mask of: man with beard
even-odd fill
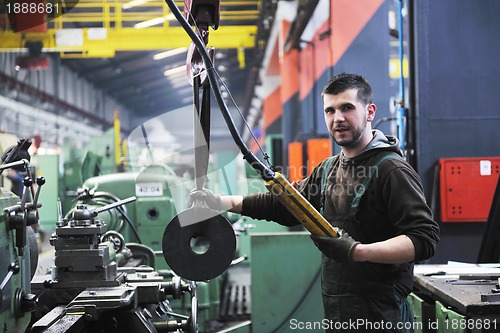
[[[322,92],[323,106],[325,123],[333,140],[342,148],[339,154],[323,161],[304,179],[295,184],[300,193],[340,232],[337,238],[311,235],[311,239],[323,254],[322,263],[322,290],[325,319],[331,324],[326,328],[326,332],[412,332],[413,313],[406,299],[413,286],[413,262],[432,257],[439,238],[439,229],[425,200],[419,176],[403,158],[397,139],[370,128],[377,109],[372,100],[372,88],[366,79],[359,75],[342,73],[336,76],[328,82]],[[290,227],[300,222],[270,193],[261,193],[244,196],[218,196],[207,190],[191,192],[191,199],[204,200],[212,209],[227,210],[259,219],[267,219]]]

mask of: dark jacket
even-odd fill
[[[396,157],[385,160],[376,170],[372,181],[364,193],[355,217],[359,222],[362,235],[361,243],[371,243],[385,240],[400,235],[406,235],[411,239],[415,247],[415,261],[423,260],[432,257],[439,238],[439,226],[433,219],[431,211],[426,203],[420,178],[411,166],[401,158]],[[325,191],[323,216],[328,220],[349,215],[350,206],[356,190],[369,173],[370,169],[381,154],[400,154],[397,139],[385,136],[382,132],[375,130],[373,139],[361,153],[349,160],[341,154],[336,156],[328,173],[328,185]],[[283,225],[291,226],[300,224],[281,203],[269,193],[259,193],[244,197],[241,214],[255,218],[274,221]],[[326,161],[322,161],[308,177],[298,183],[299,192],[319,211],[321,204],[321,182]],[[396,287],[401,294],[408,294],[412,287],[413,265],[405,264],[401,265],[382,265],[384,270],[396,277],[399,281]]]

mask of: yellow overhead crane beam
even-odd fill
[[[59,15],[48,21],[46,32],[23,32],[17,33],[8,29],[0,30],[0,51],[16,51],[23,50],[26,41],[39,41],[43,43],[43,52],[60,52],[62,57],[80,58],[85,57],[113,57],[116,51],[136,51],[169,49],[185,47],[191,42],[181,26],[171,26],[169,19],[171,13],[163,1],[147,1],[129,8],[125,5],[131,1],[108,0],[67,0],[63,2],[59,0],[47,0],[49,2],[63,4],[72,1],[77,4],[70,11]],[[254,25],[225,25],[214,31],[210,32],[209,45],[219,49],[236,48],[242,53],[243,48],[251,48],[255,46],[255,36],[258,28]],[[235,10],[222,10],[220,16],[222,21],[241,20],[256,20],[259,14],[260,0],[250,0],[248,1],[224,1],[222,5],[227,8],[234,6]],[[164,20],[159,25],[143,28],[133,27],[138,23],[159,18]],[[255,10],[237,10],[243,6],[255,6]],[[177,4],[182,7],[183,3]]]
[[[57,44],[58,29],[50,29],[45,33],[18,33],[6,32],[0,34],[0,51],[16,51],[23,50],[23,46],[26,41],[43,41],[43,51],[48,52],[59,51],[62,57],[113,57],[116,51],[138,51],[179,48],[188,46],[192,42],[181,27],[167,28],[150,28],[139,30],[132,28],[123,28],[119,31],[112,29],[105,31],[98,31],[94,28],[86,28],[70,31],[71,37],[82,40],[82,44],[74,46]],[[245,28],[239,27],[226,26],[210,33],[209,45],[213,46],[218,49],[239,48],[237,49],[253,47],[256,28],[251,26]],[[92,39],[94,34],[106,34],[102,39]]]

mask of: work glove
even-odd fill
[[[204,188],[199,190],[195,188],[195,189],[191,190],[189,194],[188,201],[188,207],[191,207],[195,205],[200,206],[204,205],[209,208],[213,210],[220,211],[221,209],[221,196],[212,192],[208,189]]]
[[[310,238],[312,239],[314,243],[324,255],[339,262],[344,263],[353,263],[353,253],[355,248],[360,242],[354,240],[348,233],[341,229],[338,229],[339,237],[330,237],[322,236],[311,234]]]

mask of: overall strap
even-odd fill
[[[320,214],[323,215],[324,206],[325,198],[325,192],[327,185],[328,182],[327,177],[331,168],[331,166],[334,160],[338,155],[334,155],[336,156],[329,157],[324,164],[322,176],[321,180],[321,184],[320,209]]]
[[[362,197],[378,170],[381,164],[386,160],[392,158],[398,158],[402,159],[401,156],[394,153],[384,155],[380,156],[370,168],[368,177],[364,181],[359,187],[356,191],[355,196],[351,204],[350,211],[350,215],[353,216],[356,214],[358,207]]]

